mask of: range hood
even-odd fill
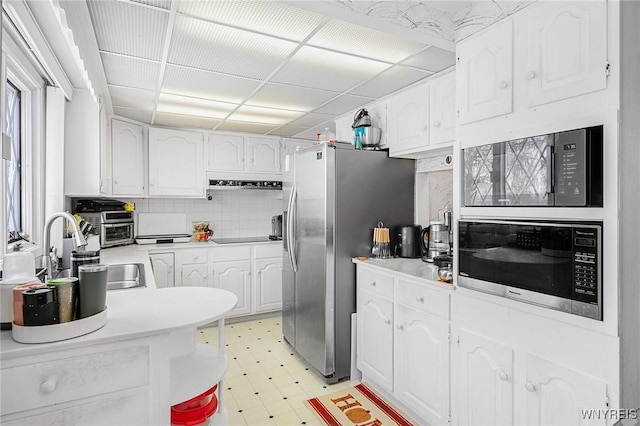
[[[282,190],[282,176],[277,174],[240,173],[231,173],[209,172],[207,175],[207,186],[209,190]]]

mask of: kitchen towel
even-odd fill
[[[317,416],[328,426],[388,425],[412,426],[416,424],[366,386],[361,383],[351,387],[319,397],[311,398],[306,401]]]

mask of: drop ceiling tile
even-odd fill
[[[298,111],[285,110],[270,108],[257,107],[242,105],[228,117],[229,120],[236,121],[242,121],[276,125],[283,125],[299,117],[305,113]]]
[[[147,5],[168,10],[171,8],[171,1],[173,0],[131,0],[131,1]]]
[[[324,17],[317,13],[297,8],[281,3],[270,1],[184,1],[178,3],[178,12],[201,18],[214,22],[297,41],[302,41],[323,21]]]
[[[238,106],[236,104],[220,102],[197,98],[161,93],[158,100],[157,111],[158,112],[196,116],[208,118],[223,119]]]
[[[293,126],[304,127],[308,128],[313,126],[322,125],[322,128],[332,125],[334,117],[330,115],[314,113],[309,113],[295,120],[294,120],[287,124],[289,126]]]
[[[116,86],[110,86],[109,90],[113,106],[118,107],[135,108],[152,111],[155,106],[156,92],[127,88]]]
[[[220,121],[212,118],[179,114],[164,113],[158,112],[155,116],[154,125],[183,128],[193,128],[212,129],[220,123]]]
[[[189,68],[168,65],[165,70],[162,92],[194,97],[207,98],[213,99],[225,102],[240,103],[246,99],[259,85],[261,81],[214,73],[206,71]]]
[[[390,64],[308,46],[304,46],[272,77],[270,81],[321,89],[342,92],[374,76],[390,66]]]
[[[176,21],[168,57],[168,63],[182,65],[244,77],[263,79],[270,75],[282,61],[290,55],[296,47],[296,43],[237,29],[179,16]]]
[[[308,127],[292,126],[286,125],[288,126],[283,126],[272,131],[268,133],[272,135],[284,137],[291,137],[299,133],[307,131]]]
[[[317,134],[325,131],[327,126],[331,132],[335,133],[335,124],[332,122],[325,125],[320,125],[309,128],[305,131],[294,135],[295,137],[304,139],[315,140],[317,139]]]
[[[303,111],[310,111],[329,101],[340,94],[339,93],[295,86],[272,83],[266,83],[259,91],[246,101],[247,105],[278,108],[285,109]]]
[[[412,66],[433,72],[438,72],[455,64],[455,52],[453,52],[432,46],[420,53],[402,62],[402,64]]]
[[[106,78],[108,84],[120,86],[151,90],[155,90],[157,86],[160,74],[161,65],[157,62],[110,54],[102,52],[101,56]]]
[[[350,91],[349,94],[365,96],[372,98],[379,98],[389,94],[420,80],[433,74],[430,72],[424,71],[413,68],[401,66],[397,65],[387,70],[370,80]]]
[[[146,123],[150,123],[152,116],[152,111],[148,110],[141,110],[136,108],[132,109],[131,108],[115,107],[115,105],[113,109],[115,115],[118,116],[127,118],[135,120],[141,122]]]
[[[163,46],[169,17],[168,13],[160,10],[142,6],[134,3],[115,1],[87,1],[87,4],[100,50],[155,60],[162,60]]]
[[[337,116],[344,114],[364,105],[372,102],[374,99],[370,98],[348,95],[343,95],[338,98],[321,107],[313,112],[320,113],[329,114]]]
[[[277,125],[261,123],[249,122],[228,121],[224,121],[214,130],[229,131],[242,132],[262,134],[266,134],[270,132],[278,127]]]
[[[425,44],[407,40],[391,34],[340,20],[333,19],[309,40],[307,44],[378,60],[396,63],[416,53],[425,47]]]

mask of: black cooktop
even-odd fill
[[[212,240],[214,243],[223,244],[244,243],[259,242],[264,242],[271,241],[268,236],[261,236],[257,237],[242,237],[220,238],[213,238]]]

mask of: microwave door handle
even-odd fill
[[[554,190],[555,163],[555,159],[554,155],[553,146],[548,144],[545,149],[545,156],[548,162],[547,173],[547,183],[546,194],[553,194]]]

